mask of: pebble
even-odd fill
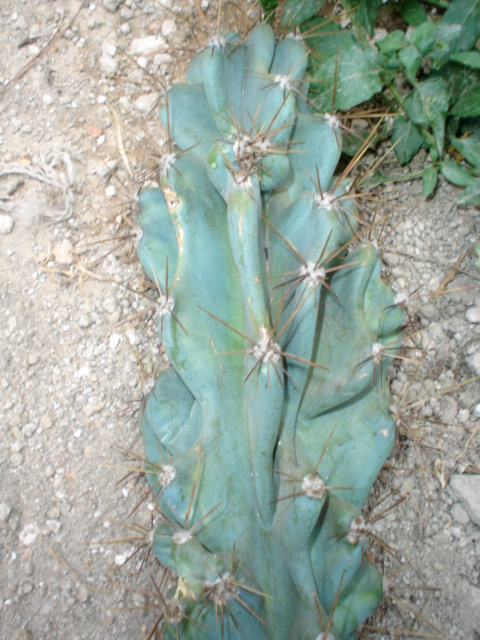
[[[53,254],[54,258],[57,263],[67,265],[71,265],[74,260],[73,251],[73,247],[71,243],[68,239],[64,239],[61,243],[56,244],[53,250]]]
[[[103,410],[105,403],[100,401],[96,401],[98,402],[92,402],[87,404],[84,408],[84,413],[86,417],[91,417],[91,416],[96,414]]]
[[[77,601],[81,603],[86,603],[88,599],[88,592],[87,588],[83,585],[80,585],[77,590],[76,595]]]
[[[14,221],[12,217],[6,214],[0,214],[0,234],[2,235],[6,235],[10,234],[12,230],[14,225]]]
[[[466,362],[467,366],[474,375],[480,375],[480,351],[477,351],[477,352],[472,355],[471,355],[466,358]]]
[[[123,4],[124,0],[102,0],[102,4],[104,8],[108,11],[112,13],[115,13],[122,4]]]
[[[39,423],[42,430],[47,430],[51,428],[53,424],[53,421],[49,414],[45,414],[41,416],[40,423]]]
[[[49,519],[47,520],[46,521],[46,525],[48,530],[53,533],[56,534],[58,533],[61,527],[61,523],[59,520],[53,519]]]
[[[115,298],[111,296],[109,296],[103,300],[102,306],[103,308],[107,313],[112,314],[116,312],[118,308],[117,306],[117,302]]]
[[[150,112],[154,106],[154,105],[158,98],[158,94],[144,94],[136,99],[134,102],[134,107],[139,111],[146,114]]]
[[[117,190],[116,186],[112,184],[113,185],[108,185],[105,190],[105,196],[108,198],[112,198],[116,196],[117,194]]]
[[[480,323],[480,307],[476,306],[475,306],[468,308],[465,314],[465,317],[467,321],[471,323],[476,324]]]
[[[48,464],[45,469],[45,474],[46,478],[50,478],[54,476],[55,475],[55,471],[52,465],[50,464]]]
[[[47,107],[49,107],[53,104],[54,100],[54,99],[51,93],[44,93],[42,99],[43,104]]]
[[[129,48],[129,52],[131,55],[145,57],[143,56],[148,56],[159,51],[159,49],[166,48],[166,42],[161,36],[146,36],[142,38],[135,38],[132,42]]]
[[[22,430],[23,434],[27,437],[31,437],[33,434],[37,429],[38,425],[32,422],[29,422],[24,426]]]
[[[28,362],[29,366],[33,366],[37,364],[38,363],[40,358],[38,353],[30,353],[28,357]]]
[[[163,21],[161,29],[162,35],[164,37],[166,37],[173,33],[177,30],[176,22],[172,19],[167,19]]]
[[[26,546],[31,546],[35,541],[37,537],[38,533],[38,529],[36,524],[32,523],[26,525],[22,530],[19,535],[20,542]]]
[[[460,475],[456,474],[451,477],[450,482],[450,486],[455,496],[459,501],[474,523],[480,526],[480,476],[470,475]]]
[[[11,513],[11,507],[6,503],[1,502],[3,503],[0,503],[0,522],[7,522]]]

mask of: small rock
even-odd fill
[[[116,12],[119,7],[123,4],[124,0],[102,0],[102,3],[105,9],[113,13]]]
[[[45,469],[45,474],[46,478],[50,478],[54,476],[55,475],[55,471],[52,465],[48,464]]]
[[[8,519],[11,513],[11,507],[6,503],[0,503],[0,522],[6,522]]]
[[[12,217],[6,214],[0,214],[0,234],[5,235],[6,235],[10,234],[12,230],[14,225],[14,221]]]
[[[28,357],[28,362],[29,366],[33,366],[37,364],[39,361],[39,357],[38,353],[31,353]]]
[[[20,542],[26,546],[31,546],[35,541],[37,537],[38,533],[38,529],[36,524],[32,523],[25,526],[22,530],[19,535]]]
[[[116,566],[122,566],[127,560],[127,556],[123,554],[117,554],[114,559],[114,562]]]
[[[92,402],[87,404],[84,408],[84,413],[86,417],[90,417],[95,414],[99,413],[104,408],[105,404],[104,402],[98,401],[96,402]]]
[[[167,19],[163,21],[161,29],[162,35],[162,36],[166,37],[173,33],[177,30],[177,27],[174,20],[172,19]]]
[[[139,112],[146,113],[150,112],[154,106],[158,98],[158,94],[144,94],[136,99],[134,102],[134,106]]]
[[[445,396],[441,404],[442,416],[442,421],[448,424],[452,424],[457,414],[458,406],[456,400],[451,396]]]
[[[475,306],[468,308],[465,314],[465,317],[468,322],[475,324],[480,323],[480,307],[476,306]]]
[[[25,562],[23,566],[23,570],[25,574],[25,575],[29,576],[33,575],[34,571],[34,566],[32,562]]]
[[[36,430],[38,425],[32,422],[29,422],[24,426],[22,430],[23,434],[27,437],[31,437]]]
[[[11,196],[16,193],[18,189],[24,185],[25,181],[24,176],[11,176],[5,181],[4,185],[7,195]]]
[[[67,265],[71,265],[74,260],[73,251],[73,247],[68,239],[64,239],[63,241],[55,246],[53,250],[53,255],[57,263]]]
[[[162,37],[156,36],[148,36],[141,38],[137,38],[133,40],[129,48],[130,54],[136,56],[149,56],[165,48],[166,48],[166,42]]]
[[[92,322],[90,317],[89,316],[85,314],[81,314],[78,319],[78,325],[82,328],[84,329],[89,327],[90,326]]]
[[[7,334],[8,336],[12,334],[17,328],[18,324],[17,320],[15,316],[10,316],[7,321]]]
[[[60,521],[55,519],[49,519],[46,521],[46,525],[49,531],[55,534],[59,532],[61,525]]]
[[[90,125],[87,129],[87,131],[88,135],[95,138],[99,138],[103,133],[103,131],[101,127],[97,125]]]
[[[480,375],[480,351],[479,351],[471,355],[466,358],[466,362],[467,366],[474,375]]]
[[[49,414],[44,414],[41,418],[39,423],[42,430],[47,430],[51,428],[53,424],[52,418],[51,418]]]
[[[116,312],[118,307],[117,308],[117,303],[115,298],[111,296],[109,296],[103,300],[102,306],[105,311],[110,314],[112,314]]]
[[[107,55],[113,58],[115,56],[117,51],[117,46],[112,42],[107,40],[102,43],[102,52]]]
[[[112,198],[116,196],[117,194],[117,189],[115,185],[108,185],[105,190],[105,196],[108,198]]]
[[[87,602],[88,598],[88,591],[84,585],[80,585],[78,589],[77,590],[76,597],[78,602],[83,603]]]
[[[450,480],[450,485],[453,492],[474,523],[480,526],[480,476],[472,475],[457,475],[452,476]]]
[[[53,95],[49,93],[45,93],[47,94],[44,94],[42,100],[44,105],[47,106],[47,107],[52,105],[54,101]]]
[[[118,70],[118,61],[105,53],[100,56],[99,61],[99,66],[101,71],[107,75],[114,75]]]

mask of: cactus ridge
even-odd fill
[[[161,372],[147,397],[140,424],[146,450],[147,477],[161,517],[151,537],[154,554],[177,576],[177,586],[167,597],[161,627],[166,637],[218,639],[348,639],[377,606],[382,593],[380,573],[363,555],[364,521],[360,510],[393,444],[394,430],[385,368],[398,348],[403,311],[395,305],[394,294],[380,279],[381,264],[374,246],[358,242],[359,216],[347,177],[334,178],[341,151],[341,136],[333,121],[310,112],[302,81],[307,65],[307,51],[301,40],[289,36],[277,42],[270,26],[259,23],[244,39],[233,33],[212,39],[190,64],[185,83],[172,85],[160,116],[171,137],[171,148],[160,164],[161,187],[141,191],[139,258],[158,291],[157,312],[160,337],[173,367]]]

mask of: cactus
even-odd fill
[[[341,152],[341,139],[334,120],[311,112],[305,94],[306,48],[301,40],[290,36],[276,42],[270,26],[260,23],[243,39],[233,33],[213,38],[189,65],[185,83],[172,86],[160,114],[172,144],[160,163],[161,187],[142,190],[140,200],[142,234],[137,249],[143,267],[158,289],[157,309],[160,337],[173,367],[160,372],[142,410],[140,424],[146,450],[147,476],[160,516],[151,538],[154,553],[177,577],[176,587],[167,596],[160,626],[167,637],[294,640],[352,638],[357,628],[375,609],[382,595],[381,576],[364,555],[365,522],[360,511],[394,441],[394,427],[389,407],[386,365],[397,347],[404,313],[394,304],[394,292],[380,280],[381,264],[374,247],[359,240],[359,218],[348,178],[333,177]]]

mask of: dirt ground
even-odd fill
[[[165,81],[182,71],[183,57],[199,47],[186,25],[191,17],[199,23],[195,3],[140,0],[98,0],[97,4],[49,0],[22,0],[14,5],[0,1],[0,294],[0,434],[0,637],[18,640],[105,639],[128,640],[145,637],[160,614],[155,584],[163,577],[153,563],[140,572],[146,548],[127,560],[146,539],[151,513],[143,480],[130,473],[142,465],[124,451],[142,452],[136,417],[148,379],[166,364],[149,316],[149,302],[143,294],[142,272],[134,253],[136,194],[158,160],[162,136],[155,107]],[[372,232],[385,262],[385,276],[399,292],[409,293],[410,334],[408,357],[414,361],[398,363],[392,384],[400,440],[374,489],[366,514],[373,532],[392,550],[371,543],[371,552],[386,576],[385,602],[369,625],[380,632],[364,630],[362,637],[416,637],[480,639],[480,383],[472,378],[480,375],[480,312],[479,277],[470,252],[480,233],[479,210],[455,206],[456,189],[441,181],[433,200],[423,201],[420,183],[409,180],[406,168],[403,182],[389,183],[381,192],[381,216],[389,216],[385,229]],[[215,29],[216,3],[203,0],[207,28]]]

